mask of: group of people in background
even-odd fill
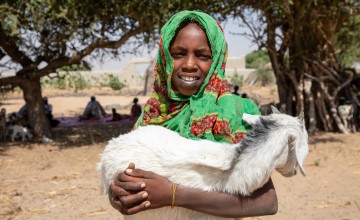
[[[54,118],[52,113],[53,109],[53,106],[48,102],[48,98],[47,97],[43,97],[43,101],[44,111],[47,118],[51,126],[52,127],[56,127],[60,122],[59,120],[55,119]],[[25,103],[16,114],[17,121],[18,120],[23,122],[22,124],[28,125],[29,124],[28,122],[29,118],[27,105]]]
[[[108,115],[102,106],[99,101],[97,101],[95,96],[91,96],[90,100],[87,104],[83,113],[79,118],[80,121],[85,120],[98,120],[104,117],[108,116]],[[136,119],[141,115],[142,107],[138,103],[138,98],[134,98],[130,114],[121,114],[117,113],[115,108],[112,109],[112,119],[109,121],[119,121],[125,119]],[[53,107],[49,102],[47,97],[44,97],[43,100],[45,114],[49,121],[52,127],[56,127],[60,122],[54,118],[52,113]],[[28,109],[25,103],[16,114],[19,119],[23,119],[28,122]]]
[[[99,101],[97,101],[95,96],[91,96],[90,100],[87,104],[84,111],[79,118],[80,121],[87,120],[99,120],[103,117],[107,117],[108,115]],[[138,103],[138,98],[134,97],[131,109],[130,114],[121,114],[117,113],[115,108],[112,108],[112,118],[108,121],[119,121],[125,119],[132,119],[136,120],[141,114],[142,108]],[[45,114],[48,119],[50,123],[51,127],[56,127],[60,122],[54,118],[52,113],[53,107],[49,102],[47,97],[43,97],[44,108]],[[16,114],[17,118],[22,119],[25,121],[28,121],[28,111],[25,103]]]
[[[100,103],[101,102],[97,101],[95,96],[91,96],[90,100],[85,108],[84,112],[83,113],[79,118],[80,121],[85,120],[98,120],[102,118],[107,116],[107,114],[103,107]],[[126,119],[135,120],[139,117],[142,111],[142,107],[138,104],[138,98],[134,97],[131,109],[130,114],[121,114],[117,113],[116,109],[112,107],[112,118],[107,122],[114,121],[118,121]]]
[[[241,96],[241,98],[248,98],[248,95],[244,92],[240,94],[238,91],[239,91],[239,86],[237,85],[235,85],[233,89],[234,89],[233,93],[232,94],[239,96]]]

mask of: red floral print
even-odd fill
[[[197,137],[199,137],[207,130],[212,128],[217,118],[217,114],[213,114],[211,115],[207,115],[203,118],[200,120],[194,120],[191,126],[191,133]]]

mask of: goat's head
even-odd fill
[[[307,134],[304,118],[304,114],[300,112],[299,116],[295,117],[285,114],[280,113],[274,106],[271,106],[273,114],[265,116],[257,115],[253,115],[243,114],[243,120],[247,123],[252,126],[262,119],[260,117],[267,117],[267,120],[275,121],[275,122],[279,128],[286,129],[288,139],[287,142],[287,147],[284,148],[284,151],[279,159],[280,166],[275,169],[279,172],[284,176],[292,176],[296,174],[298,168],[305,177],[306,173],[303,167],[304,162],[308,154],[308,132]]]
[[[272,105],[273,114],[268,117],[276,118],[277,122],[284,126],[289,127],[288,134],[288,147],[283,150],[287,150],[287,154],[286,161],[283,166],[278,167],[277,170],[279,172],[284,176],[290,177],[296,174],[297,169],[299,169],[303,176],[307,176],[303,166],[305,160],[308,154],[308,134],[306,130],[305,122],[304,118],[304,114],[302,111],[297,117],[293,117],[289,115],[282,114]]]

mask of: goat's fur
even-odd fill
[[[233,194],[249,195],[257,189],[262,187],[269,179],[275,169],[283,175],[289,177],[295,175],[298,167],[304,176],[303,164],[308,152],[308,137],[304,123],[303,116],[295,117],[279,113],[266,116],[243,115],[243,120],[254,127],[239,144],[218,143],[207,140],[192,140],[182,137],[177,133],[160,126],[151,126],[140,127],[136,130],[113,139],[109,142],[101,156],[97,167],[101,180],[102,190],[104,194],[108,193],[110,183],[116,179],[118,174],[126,168],[130,162],[134,162],[137,168],[152,171],[168,178],[171,182],[192,188],[197,188],[208,191],[221,191]],[[150,210],[131,216],[126,216],[126,219],[223,219],[218,217],[176,207],[172,210],[165,208]]]
[[[20,136],[21,140],[21,141],[30,140],[34,137],[33,136],[27,128],[20,125],[12,125],[10,129],[12,132],[11,137],[11,141],[14,142],[17,136]]]

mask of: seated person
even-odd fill
[[[51,104],[48,103],[48,99],[47,97],[43,97],[43,100],[45,113],[47,116],[52,114],[52,112],[53,108]]]
[[[105,116],[107,115],[104,109],[98,101],[97,102],[95,96],[91,96],[91,100],[88,103],[83,114],[80,116],[80,120],[86,120],[93,119],[98,120],[102,117],[100,116]]]
[[[108,122],[115,121],[119,121],[121,120],[125,118],[121,115],[122,114],[117,113],[115,108],[112,108],[112,119],[108,120]]]
[[[133,101],[133,104],[131,110],[131,118],[137,119],[141,114],[142,112],[142,108],[138,103],[138,98],[135,97]]]
[[[6,127],[7,123],[6,116],[6,109],[4,108],[2,108],[0,112],[0,140],[5,140],[6,138]]]
[[[53,108],[51,104],[48,103],[48,99],[47,97],[43,97],[44,108],[46,117],[47,117],[50,123],[51,127],[55,127],[61,122],[53,118],[52,112]]]
[[[25,103],[20,109],[19,111],[14,114],[11,114],[10,117],[12,117],[11,122],[14,124],[25,126],[25,127],[30,126],[29,121],[29,112]],[[10,123],[10,120],[9,121]]]
[[[234,92],[232,94],[239,96],[241,94],[238,93],[239,87],[240,86],[236,85],[234,87]]]
[[[28,110],[26,104],[25,105],[24,104],[16,114],[17,118],[21,119],[25,119],[27,122],[28,118]]]

